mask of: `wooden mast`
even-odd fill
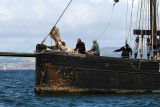
[[[157,54],[157,51],[154,50],[157,50],[157,44],[158,46],[157,41],[157,36],[160,36],[160,31],[157,31],[157,9],[156,11],[157,7],[157,0],[150,0],[150,30],[144,30],[138,29],[134,30],[134,35],[142,35],[140,36],[146,35],[150,35],[151,37],[152,51],[152,53],[151,58],[154,59]]]
[[[151,37],[152,41],[152,49],[153,47],[152,52],[152,58],[153,60],[156,54],[157,56],[157,52],[155,51],[157,48],[157,24],[156,9],[157,6],[155,5],[157,4],[156,0],[150,0],[150,20],[151,26],[150,24],[152,33],[152,39]]]

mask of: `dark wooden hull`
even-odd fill
[[[115,58],[109,57],[81,55],[75,54],[66,53],[58,52],[47,52],[45,53],[41,53],[36,56],[36,84],[34,88],[36,95],[47,95],[66,94],[70,93],[71,94],[76,94],[99,93],[160,93],[160,77],[159,66],[160,60],[149,60],[129,59]]]

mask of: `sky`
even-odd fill
[[[45,38],[52,28],[67,5],[70,0],[0,0],[0,51],[6,51],[33,52],[36,48],[36,44],[39,44]],[[97,38],[104,22],[109,22],[109,16],[111,12],[114,0],[73,0],[71,4],[57,25],[60,30],[61,40],[65,41],[68,48],[75,48],[78,37],[85,43],[87,49],[91,48],[93,39]],[[115,6],[110,24],[109,24],[108,28],[102,37],[98,41],[100,48],[107,47],[120,47],[125,44],[126,34],[126,16],[127,0],[120,0]],[[45,44],[48,45],[54,44],[50,37],[46,40]],[[129,6],[128,4],[129,10],[128,15],[130,15],[131,5],[131,0],[129,0]],[[133,16],[133,23],[135,23],[136,16]],[[138,0],[135,0],[135,7],[137,4]],[[134,10],[133,14],[137,13]],[[133,28],[135,27],[133,24]]]

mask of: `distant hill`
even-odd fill
[[[5,65],[6,69],[7,70],[11,70],[9,69],[16,70],[34,70],[35,68],[35,58],[31,58],[21,57],[0,57],[0,70],[3,70]]]
[[[102,56],[115,57],[121,57],[121,52],[115,53],[111,51],[113,51],[120,48],[121,47],[104,47],[100,49],[101,53]]]

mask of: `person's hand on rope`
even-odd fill
[[[72,51],[72,53],[78,53],[78,51]]]
[[[89,54],[87,55],[93,55],[93,51],[88,50],[85,52]]]
[[[88,52],[90,52],[90,50],[85,51]]]

